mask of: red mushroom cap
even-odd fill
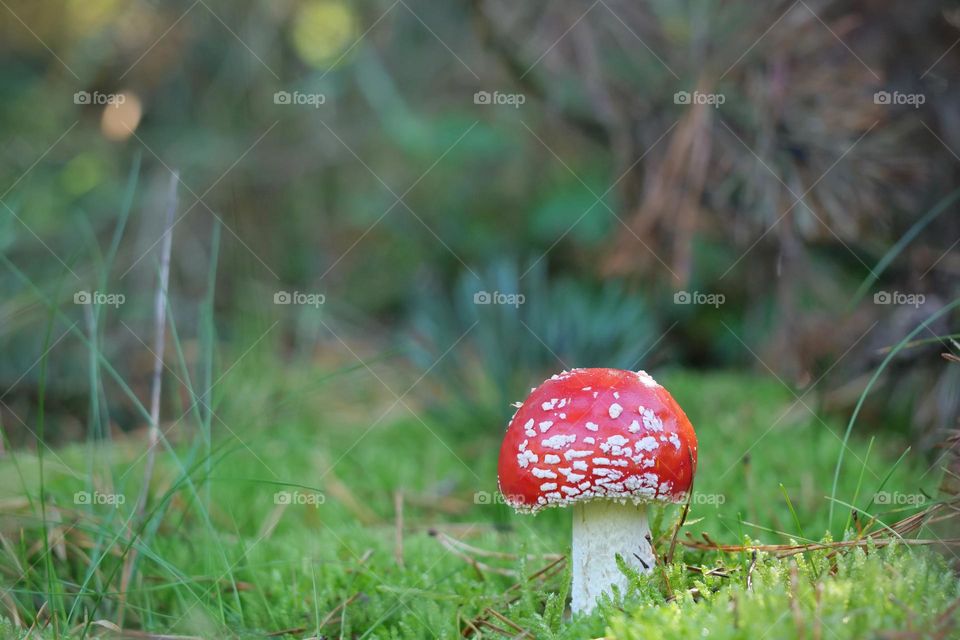
[[[519,510],[530,511],[595,499],[614,499],[637,503],[651,501],[682,502],[691,488],[697,460],[697,440],[691,423],[669,392],[644,371],[635,372],[604,368],[568,370],[551,378],[532,391],[512,418],[501,447],[498,468],[499,487],[507,503]]]

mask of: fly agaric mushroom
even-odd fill
[[[647,373],[604,368],[566,370],[533,389],[512,418],[501,448],[498,467],[499,488],[507,503],[519,511],[533,513],[549,507],[573,507],[572,565],[573,569],[572,612],[591,611],[601,593],[609,593],[615,584],[623,594],[628,583],[616,563],[616,554],[640,574],[652,571],[656,563],[646,514],[649,502],[683,502],[690,491],[697,462],[697,442],[693,427],[673,397]]]

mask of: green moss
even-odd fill
[[[949,607],[960,595],[960,584],[938,555],[901,546],[882,549],[857,550],[828,559],[825,552],[783,559],[761,555],[751,576],[751,587],[747,588],[741,564],[737,575],[730,579],[705,581],[686,580],[675,601],[664,603],[652,598],[628,607],[626,612],[611,614],[608,637],[618,640],[645,640],[649,638],[705,638],[724,639],[747,638],[820,638],[850,639],[883,637],[884,632],[911,630],[921,637],[955,628],[959,620],[955,611],[950,615]],[[696,598],[688,593],[691,588],[697,588]],[[938,637],[957,637],[946,634]]]

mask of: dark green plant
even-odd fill
[[[616,280],[598,281],[567,276],[549,277],[543,260],[524,271],[515,263],[503,259],[476,276],[469,273],[461,275],[450,290],[422,291],[412,306],[411,323],[416,337],[409,354],[420,371],[430,370],[433,386],[429,405],[460,426],[503,421],[510,413],[509,404],[520,399],[546,376],[568,368],[597,366],[636,369],[649,359],[660,332],[642,295]]]

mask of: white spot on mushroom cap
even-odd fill
[[[650,431],[659,432],[663,430],[663,424],[661,420],[651,409],[640,406],[638,410],[642,417],[643,423],[645,428]]]
[[[587,457],[593,454],[595,450],[575,450],[571,449],[564,452],[564,457],[569,460],[576,458],[580,458]]]
[[[588,469],[588,466],[586,462],[582,460],[573,460],[572,465],[573,469],[582,470],[584,471]]]
[[[544,433],[548,431],[555,423],[552,421],[541,421],[538,426],[541,432]]]
[[[531,474],[536,477],[541,479],[546,478],[556,479],[558,477],[556,473],[552,471],[535,467],[531,469]]]
[[[561,449],[575,442],[577,437],[575,434],[563,435],[565,434],[557,434],[541,441],[541,446],[546,448]]]
[[[677,450],[680,450],[681,446],[681,443],[679,439],[676,434],[671,434],[669,438],[669,441],[674,445]]]
[[[656,388],[661,386],[646,372],[641,370],[636,372],[637,377],[644,386],[650,388]]]
[[[591,431],[598,431],[600,426],[595,423],[587,421],[585,425],[586,428]]]
[[[556,490],[558,485],[556,484],[558,483],[542,483],[540,486],[540,490],[543,491],[547,491]]]
[[[549,464],[556,464],[561,462],[560,456],[555,454],[545,454],[543,460],[544,458],[544,463]]]
[[[659,446],[659,444],[655,438],[651,436],[647,436],[642,438],[635,443],[635,446],[638,451],[651,451],[656,450]]]
[[[602,476],[609,480],[613,481],[618,480],[623,477],[623,473],[617,470],[604,467],[593,469],[593,474],[597,476]]]
[[[605,444],[611,446],[617,446],[621,447],[629,442],[627,438],[621,435],[617,434],[612,436],[608,437]],[[600,446],[603,448],[603,445]]]
[[[612,403],[608,409],[608,413],[611,419],[617,419],[621,414],[623,410],[623,407],[617,403]]]
[[[583,442],[587,444],[595,444],[595,438],[590,436],[588,436],[583,438]]]
[[[526,468],[530,462],[537,463],[539,460],[538,456],[530,450],[526,450],[517,455],[518,465],[522,468]]]

